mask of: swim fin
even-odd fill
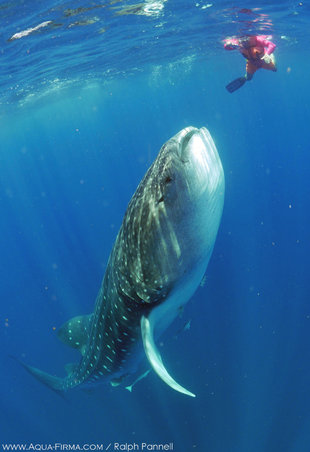
[[[227,90],[231,93],[235,91],[244,85],[244,84],[247,80],[245,76],[244,76],[236,79],[229,83],[226,87]]]

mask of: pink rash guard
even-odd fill
[[[268,40],[266,35],[259,35],[257,36],[251,36],[249,39],[249,45],[252,46],[260,46],[264,47],[265,53],[265,54],[269,55],[272,54],[276,47],[276,46],[274,43],[269,40]]]
[[[243,39],[233,38],[229,38],[225,39],[224,44],[224,48],[227,50],[231,50],[252,47],[262,47],[265,54],[269,55],[273,53],[276,47],[274,43],[267,39],[267,35],[259,35],[255,36],[250,36],[245,42]]]

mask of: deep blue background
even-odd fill
[[[222,52],[209,59],[167,67],[130,77],[60,92],[2,116],[0,134],[0,272],[1,276],[0,357],[1,362],[0,435],[1,442],[69,442],[73,443],[123,441],[175,442],[175,452],[197,450],[203,452],[308,452],[310,448],[310,382],[309,229],[309,131],[310,117],[309,64],[306,55],[286,48],[278,56],[278,74],[260,71],[251,82],[230,96],[223,86],[243,72],[244,61],[240,55]],[[79,358],[59,342],[53,329],[74,315],[91,312],[111,248],[130,197],[163,143],[182,128],[189,125],[208,127],[221,155],[226,177],[226,195],[223,218],[204,287],[199,288],[183,315],[164,337],[163,357],[167,366],[179,382],[198,395],[194,400],[173,391],[153,374],[136,386],[132,394],[120,388],[100,387],[91,393],[75,390],[62,399],[37,382],[8,356],[13,355],[52,373],[64,375],[64,364]],[[175,339],[173,334],[190,318],[192,328]]]

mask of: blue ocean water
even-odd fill
[[[0,266],[1,277],[0,332],[1,387],[0,444],[60,444],[173,443],[175,452],[310,452],[310,406],[309,205],[309,150],[310,94],[308,83],[310,68],[307,46],[310,7],[306,1],[253,2],[162,0],[136,3],[132,1],[46,2],[18,0],[0,3],[1,92],[0,97]],[[165,361],[175,378],[198,395],[195,400],[173,391],[152,373],[130,392],[105,385],[92,391],[73,390],[62,398],[32,378],[10,356],[14,356],[57,375],[64,375],[64,365],[80,356],[58,342],[55,329],[72,316],[91,312],[110,252],[129,199],[163,143],[185,126],[208,127],[219,150],[226,176],[226,193],[223,217],[204,285],[199,288],[180,319],[163,335],[161,349]],[[230,95],[224,85],[243,74],[245,62],[238,52],[224,52],[222,40],[228,35],[271,34],[276,45],[278,72],[258,71],[251,82]],[[190,319],[190,329],[175,335]]]

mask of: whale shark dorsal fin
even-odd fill
[[[141,322],[141,330],[143,343],[145,352],[149,362],[154,370],[163,381],[175,390],[184,394],[193,397],[197,396],[184,388],[175,381],[169,374],[166,369],[164,365],[160,354],[154,342],[153,333],[153,328],[148,318],[142,315]]]
[[[58,338],[65,344],[75,348],[79,349],[82,355],[84,355],[86,350],[92,321],[93,318],[93,314],[88,314],[90,315],[77,316],[69,320],[60,327],[57,333]]]

